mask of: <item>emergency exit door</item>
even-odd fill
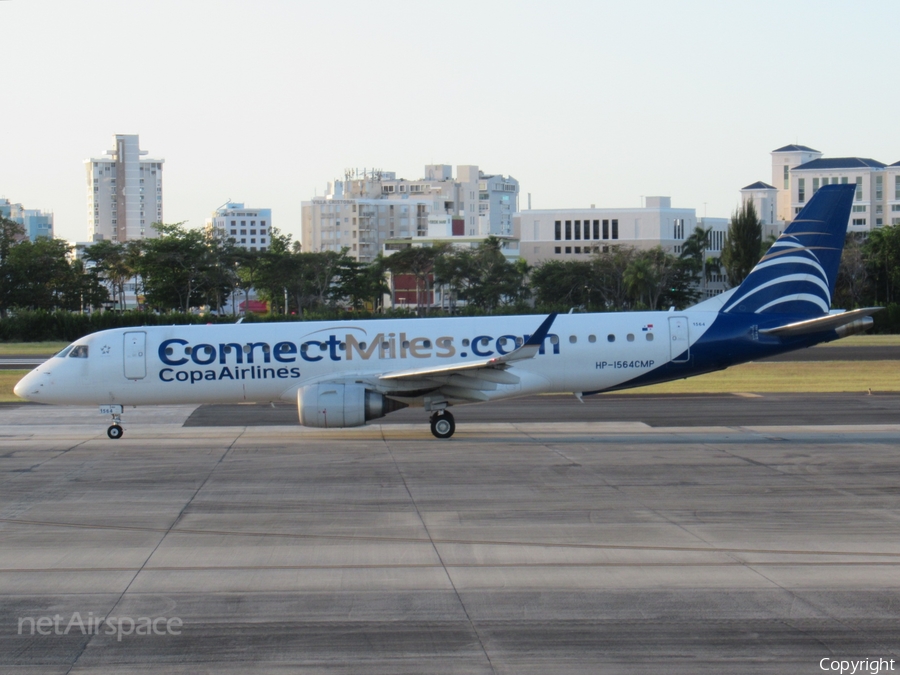
[[[688,321],[686,317],[669,317],[670,341],[670,358],[673,363],[683,363],[690,360],[690,350]]]
[[[124,333],[124,373],[126,378],[131,379],[143,379],[146,375],[146,333],[142,331],[134,331]]]

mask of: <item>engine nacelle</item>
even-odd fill
[[[321,383],[299,388],[297,396],[297,400],[300,424],[308,427],[333,428],[361,426],[368,420],[379,418],[390,412],[407,407],[404,403],[399,402],[367,389],[362,384],[347,384]]]

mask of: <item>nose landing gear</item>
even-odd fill
[[[109,438],[115,440],[119,439],[123,436],[124,431],[121,425],[121,415],[123,411],[123,405],[105,405],[100,407],[101,414],[107,414],[111,415],[113,424],[107,429],[107,434]]]
[[[448,410],[438,410],[432,414],[430,420],[431,432],[436,438],[443,439],[448,439],[455,433],[455,421],[453,416]]]

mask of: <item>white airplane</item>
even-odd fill
[[[820,189],[739,287],[683,311],[523,316],[147,327],[106,330],[79,339],[24,377],[14,389],[25,400],[55,404],[99,405],[102,414],[113,415],[108,437],[122,437],[121,416],[124,406],[185,403],[225,403],[297,400],[300,425],[334,428],[359,426],[406,406],[419,406],[430,412],[431,432],[438,438],[451,438],[456,426],[449,407],[548,392],[572,392],[579,396],[684,378],[756,359],[829,341],[867,329],[877,308],[833,313],[830,308],[855,185],[830,185]]]

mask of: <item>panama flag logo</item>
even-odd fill
[[[644,326],[643,325],[642,331],[649,331],[653,329],[653,324],[648,324]]]

